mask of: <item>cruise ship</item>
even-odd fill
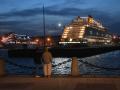
[[[95,20],[92,16],[82,17],[79,16],[77,17],[73,20],[72,21],[69,25],[65,26],[63,33],[61,37],[61,39],[59,43],[61,45],[74,45],[72,44],[76,45],[75,44],[79,45],[77,44],[88,45],[106,45],[106,44],[108,45],[112,43],[112,36],[107,30],[99,21]]]

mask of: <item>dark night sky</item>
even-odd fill
[[[120,5],[120,0],[0,0],[0,33],[13,32],[15,32],[21,34],[37,35],[41,35],[43,32],[42,16],[42,12],[43,2],[45,6],[46,22],[46,28],[47,34],[51,34],[53,35],[61,33],[63,27],[58,27],[58,23],[61,23],[62,25],[63,26],[70,22],[75,16],[84,16],[91,15],[102,22],[109,30],[110,32],[115,33],[120,35],[120,8],[119,3]]]

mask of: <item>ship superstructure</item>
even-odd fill
[[[69,25],[65,26],[64,31],[61,37],[61,42],[60,40],[59,44],[76,43],[81,43],[96,44],[106,44],[111,43],[112,38],[111,34],[109,34],[107,30],[101,23],[96,20],[91,16],[85,17],[79,17],[79,16],[73,20]]]

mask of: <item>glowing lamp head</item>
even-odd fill
[[[35,42],[39,42],[39,39],[36,39]]]
[[[48,43],[50,41],[52,40],[49,38],[47,38]]]
[[[61,27],[63,25],[60,23],[58,23],[58,27]]]

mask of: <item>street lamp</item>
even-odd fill
[[[40,40],[38,38],[36,40],[35,38],[35,42],[37,47],[38,48],[40,44]]]
[[[34,40],[38,43],[39,41],[39,39]]]
[[[46,31],[45,28],[46,30],[45,25],[45,12],[44,8],[45,10],[44,5],[43,3],[43,27],[44,39],[44,49],[46,46],[46,40],[45,42],[46,35]]]
[[[46,40],[47,46],[51,46],[52,42],[52,39],[49,37],[48,36]]]
[[[61,27],[63,25],[60,23],[58,23],[58,27]]]
[[[48,42],[51,41],[51,38],[48,37],[47,40]]]
[[[62,23],[59,22],[57,25],[60,30],[61,33],[63,28],[63,27]]]

